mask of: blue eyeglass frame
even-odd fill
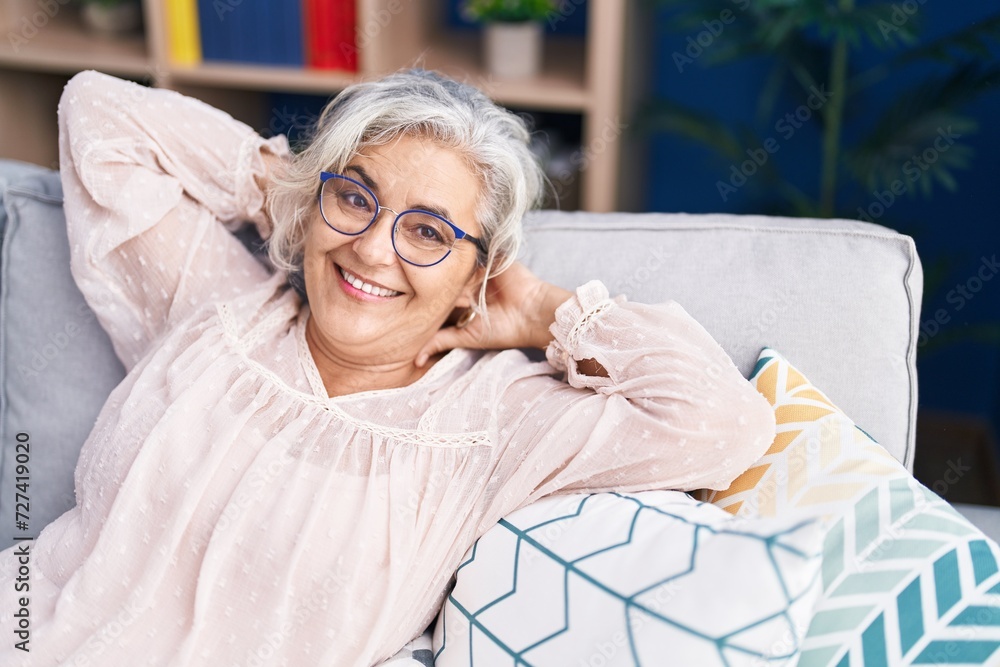
[[[358,236],[364,233],[375,223],[383,209],[396,213],[391,229],[390,235],[394,251],[400,259],[409,264],[420,267],[428,267],[433,266],[441,262],[449,256],[454,246],[450,248],[439,260],[429,264],[420,264],[407,259],[398,251],[395,241],[398,219],[406,213],[419,213],[431,216],[449,225],[456,234],[456,242],[464,239],[474,243],[476,247],[484,256],[488,253],[481,240],[467,233],[449,220],[435,213],[421,209],[408,209],[398,213],[391,208],[382,206],[374,192],[364,184],[356,180],[341,174],[323,171],[320,175],[321,186],[317,197],[321,215],[328,227],[341,234],[349,236]],[[371,195],[376,207],[373,217],[363,230],[353,233],[345,232],[333,226],[327,218],[323,206],[323,197],[322,186],[325,182],[335,178],[345,180],[357,185]]]

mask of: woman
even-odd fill
[[[31,657],[2,643],[0,665],[369,665],[389,657],[432,622],[463,554],[498,518],[549,493],[664,488],[724,488],[766,450],[776,433],[772,410],[702,327],[674,302],[650,307],[614,298],[595,280],[570,293],[540,280],[517,262],[521,217],[540,200],[543,177],[529,150],[525,124],[473,88],[417,69],[347,88],[326,109],[305,152],[292,157],[282,136],[266,140],[218,110],[169,91],[148,89],[89,71],[71,79],[59,107],[61,163],[73,274],[129,372],[108,399],[84,448],[76,472],[77,505],[44,530],[33,547],[31,570]],[[249,219],[269,241],[272,275],[228,232]],[[2,627],[12,628],[14,557],[10,549],[2,559]],[[544,348],[548,362],[531,362],[519,348]]]

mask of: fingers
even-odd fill
[[[469,342],[464,331],[455,327],[446,327],[438,331],[419,352],[416,358],[415,363],[417,367],[423,367],[427,362],[430,357],[442,352],[456,348],[468,346]]]

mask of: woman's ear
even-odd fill
[[[468,308],[478,303],[478,298],[486,273],[486,268],[478,264],[463,287],[458,298],[455,303],[455,308]]]

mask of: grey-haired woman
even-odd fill
[[[538,279],[516,261],[524,213],[540,201],[545,178],[528,150],[529,134],[521,118],[497,106],[474,88],[423,70],[409,70],[347,88],[330,103],[303,153],[292,155],[283,136],[265,140],[240,122],[196,100],[86,71],[70,80],[59,105],[61,166],[74,276],[129,373],[110,396],[81,454],[76,473],[77,505],[45,529],[34,546],[31,576],[32,652],[0,646],[3,665],[369,665],[389,657],[432,622],[461,558],[474,541],[506,514],[549,493],[723,488],[766,451],[775,434],[774,414],[708,333],[675,302],[647,306],[612,297],[598,280],[568,292]],[[11,628],[17,559],[12,549],[0,554],[0,627]],[[269,242],[270,268],[256,260],[230,232],[249,220]],[[523,348],[544,349],[547,361],[530,361]]]

